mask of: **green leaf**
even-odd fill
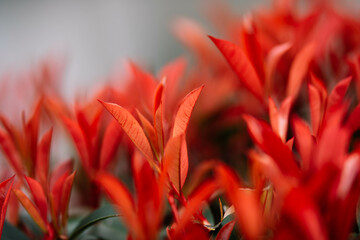
[[[69,240],[73,240],[75,239],[84,231],[95,224],[106,219],[107,219],[120,216],[115,211],[111,205],[106,205],[94,211],[87,216],[83,219],[80,222],[75,228],[71,234],[69,238]]]
[[[1,240],[30,240],[24,233],[17,228],[6,221],[4,223],[3,230],[1,238]]]

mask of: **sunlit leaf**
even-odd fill
[[[117,104],[111,103],[102,102],[99,100],[103,105],[113,116],[118,122],[121,126],[124,131],[129,137],[133,142],[138,149],[142,152],[153,168],[158,169],[157,165],[154,159],[150,144],[143,130],[137,120],[125,109]]]
[[[181,102],[178,109],[176,114],[175,119],[173,126],[173,130],[172,135],[173,137],[178,136],[182,134],[185,134],[190,118],[192,112],[196,102],[203,88],[203,86],[200,87],[195,89],[185,96]]]

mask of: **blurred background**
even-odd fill
[[[180,1],[159,0],[145,1],[147,0],[89,1],[24,1],[0,0],[0,76],[9,73],[29,69],[47,56],[54,56],[62,58],[66,64],[63,84],[66,95],[73,96],[79,89],[84,90],[104,79],[125,60],[129,58],[145,66],[156,69],[173,59],[184,54],[186,50],[175,38],[171,32],[171,25],[177,17],[188,17],[197,21],[212,31],[205,14],[207,7],[217,1],[204,0]],[[264,0],[229,0],[227,1],[236,12],[243,13],[270,1]]]

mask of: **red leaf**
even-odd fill
[[[158,138],[156,131],[154,127],[149,121],[146,117],[144,117],[137,109],[137,113],[141,124],[143,128],[145,134],[150,144],[154,154],[157,159],[160,160],[160,149],[159,145]]]
[[[231,233],[235,225],[235,221],[230,221],[221,228],[216,237],[216,240],[229,240],[229,239],[231,235]]]
[[[183,76],[184,71],[186,67],[186,60],[183,58],[179,58],[172,62],[171,62],[165,66],[164,66],[159,75],[161,80],[162,79],[166,78],[166,81],[164,85],[164,102],[163,100],[164,108],[164,114],[167,114],[172,113],[173,109],[177,106],[174,105],[177,94],[177,89],[180,78]],[[169,119],[167,115],[165,119]]]
[[[45,234],[47,231],[47,226],[38,210],[35,206],[30,200],[22,191],[18,189],[14,189],[13,191],[16,196],[22,205],[26,210],[34,221],[40,228]]]
[[[309,239],[328,239],[326,235],[325,229],[326,229],[322,219],[319,211],[314,201],[310,198],[310,194],[301,189],[293,189],[284,200],[282,212],[291,222],[296,229],[301,232]]]
[[[337,83],[333,90],[331,92],[328,98],[327,110],[328,112],[328,109],[332,109],[336,106],[338,106],[342,104],[346,93],[351,82],[352,78],[353,77],[348,77],[344,79]]]
[[[181,102],[177,111],[173,127],[173,132],[172,137],[178,136],[182,134],[185,134],[190,118],[192,112],[196,102],[203,88],[203,86],[200,87],[195,89],[185,96]]]
[[[70,119],[66,117],[62,117],[62,120],[66,127],[72,137],[74,143],[78,152],[81,161],[84,168],[89,176],[91,176],[93,171],[92,167],[89,162],[90,158],[88,148],[86,141],[86,138],[82,130],[79,125]]]
[[[116,104],[103,102],[99,100],[103,105],[113,116],[118,122],[120,124],[124,131],[129,137],[138,149],[142,152],[153,168],[158,170],[158,166],[154,158],[151,148],[150,144],[143,130],[136,119],[124,108]]]
[[[138,221],[138,217],[136,213],[134,204],[132,196],[128,190],[119,180],[112,176],[108,174],[104,173],[99,173],[96,178],[97,183],[102,187],[107,195],[116,206],[123,217],[125,221],[124,222],[134,235],[142,234],[141,228]]]
[[[321,98],[320,93],[313,85],[309,84],[308,86],[309,96],[309,104],[310,110],[311,122],[313,133],[316,137],[318,135],[321,124],[323,118],[324,110],[324,106]]]
[[[309,127],[299,118],[298,117],[294,117],[292,121],[292,123],[295,139],[296,146],[302,160],[301,165],[302,165],[302,169],[306,172],[307,171],[311,168],[311,162],[313,151],[315,144],[314,138],[311,134]]]
[[[293,61],[290,68],[289,78],[287,86],[287,96],[290,96],[295,100],[300,90],[301,86],[302,83],[308,71],[309,66],[314,56],[315,46],[316,45],[312,43],[308,43],[298,52]]]
[[[266,76],[265,81],[265,89],[268,94],[272,92],[274,86],[273,85],[273,81],[274,75],[276,71],[276,68],[283,55],[292,47],[292,43],[286,42],[278,45],[272,48],[268,54],[266,61],[266,67],[265,72]]]
[[[269,100],[269,113],[271,126],[273,130],[281,139],[284,143],[286,140],[287,131],[288,125],[288,119],[292,102],[292,101],[291,97],[287,97],[282,103],[279,109],[276,107],[274,102],[270,97]]]
[[[244,120],[247,124],[248,130],[252,139],[261,149],[275,160],[281,170],[285,175],[292,176],[298,179],[299,175],[299,169],[291,151],[281,140],[270,128],[266,123],[260,121],[249,115],[243,115]]]
[[[245,15],[245,16],[242,22],[242,38],[245,49],[247,56],[254,67],[258,76],[259,79],[263,84],[264,80],[264,59],[262,51],[263,51],[262,47],[259,42],[256,25],[254,23],[253,19],[251,15]]]
[[[184,138],[184,135],[180,135],[172,138],[169,140],[165,148],[164,156],[163,161],[163,169],[168,173],[170,180],[174,185],[178,193],[181,194],[181,190],[186,178],[188,167],[187,151],[186,146],[186,142]]]
[[[44,222],[47,223],[47,209],[48,209],[47,205],[47,201],[46,196],[42,187],[40,183],[33,179],[25,176],[25,178],[28,184],[32,195],[34,199],[35,203]]]
[[[259,205],[259,200],[256,191],[249,189],[242,189],[238,179],[233,171],[229,168],[223,165],[221,165],[216,167],[216,177],[219,183],[225,191],[227,198],[234,206],[236,215],[240,225],[241,231],[246,239],[257,239],[262,232],[263,225],[262,220],[261,209]]]
[[[163,96],[164,84],[163,82],[160,82],[155,90],[154,99],[154,105],[153,112],[155,116],[157,110],[158,110],[159,105],[161,104],[163,100]]]
[[[218,189],[218,185],[215,181],[211,180],[205,182],[200,186],[199,186],[193,194],[189,197],[187,206],[186,207],[183,212],[179,221],[174,230],[174,236],[179,236],[181,232],[184,228],[189,222],[195,213],[196,213],[202,209],[206,203],[216,191]]]
[[[142,224],[143,229],[147,229],[146,239],[155,239],[158,232],[158,229],[161,224],[163,207],[162,205],[163,199],[163,189],[159,186],[154,173],[147,161],[143,157],[138,151],[135,151],[132,160],[132,167],[135,186],[137,198],[137,213],[138,217]]]
[[[99,169],[104,171],[114,157],[114,155],[115,155],[123,133],[116,120],[112,120],[107,126],[102,140],[100,156],[99,163]]]
[[[128,89],[126,89],[126,92],[131,93],[130,97],[132,97],[135,99],[133,101],[140,104],[140,106],[145,106],[147,110],[151,110],[153,106],[151,106],[153,102],[152,102],[154,94],[154,92],[156,88],[156,82],[153,76],[150,74],[144,71],[132,61],[129,61],[129,65],[133,78],[128,87]]]
[[[0,238],[1,238],[3,226],[5,220],[7,207],[9,201],[11,190],[15,176],[12,176],[12,177],[0,183]]]
[[[280,197],[286,194],[291,188],[294,181],[289,181],[291,180],[282,173],[281,170],[274,160],[269,156],[267,154],[255,152],[253,150],[249,152],[248,156],[256,165],[262,174],[264,176],[271,181]]]
[[[36,180],[37,178],[42,185],[44,190],[45,189],[47,188],[48,181],[47,180],[48,178],[49,166],[50,148],[53,130],[54,129],[50,129],[43,137],[40,142],[37,149],[37,156],[35,172]]]
[[[34,111],[28,122],[25,123],[25,118],[23,115],[24,132],[26,140],[27,148],[29,156],[30,158],[31,156],[32,166],[34,167],[36,159],[38,138],[39,126],[40,120],[40,116],[42,104],[42,99],[40,99],[37,103]],[[29,174],[33,174],[33,171],[32,173]]]
[[[157,109],[154,114],[154,127],[157,138],[157,142],[158,144],[159,150],[158,150],[161,157],[163,155],[164,147],[164,140],[163,121],[163,105],[164,104],[160,103]]]
[[[54,224],[58,229],[60,226],[60,219],[62,207],[61,205],[63,192],[63,188],[65,184],[65,182],[69,175],[69,171],[66,171],[60,176],[55,179],[53,179],[54,183],[51,189],[50,198],[51,211],[52,219],[54,223]]]
[[[73,173],[66,178],[63,187],[61,201],[60,210],[62,217],[62,226],[65,227],[67,223],[68,215],[68,209],[71,193],[73,182],[75,177],[76,171],[73,172]]]
[[[241,48],[233,43],[228,41],[219,39],[209,36],[209,37],[214,43],[220,51],[224,56],[239,78],[240,80],[249,91],[261,101],[263,101],[264,92],[264,88],[258,76],[257,75],[253,65],[246,56]]]
[[[20,179],[22,179],[24,170],[22,165],[21,158],[18,153],[14,144],[8,134],[0,129],[0,143],[1,147],[7,158],[10,164],[14,170],[17,175],[18,175]]]

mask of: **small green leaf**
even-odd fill
[[[71,234],[69,238],[69,240],[73,240],[77,238],[81,233],[90,227],[99,222],[109,218],[117,217],[120,215],[115,212],[115,211],[111,205],[106,205],[94,211],[87,216],[82,220],[80,222],[75,228]]]
[[[6,221],[5,221],[3,226],[3,230],[1,238],[1,240],[15,240],[13,239],[20,240],[29,240],[29,238],[19,229],[12,225]]]

